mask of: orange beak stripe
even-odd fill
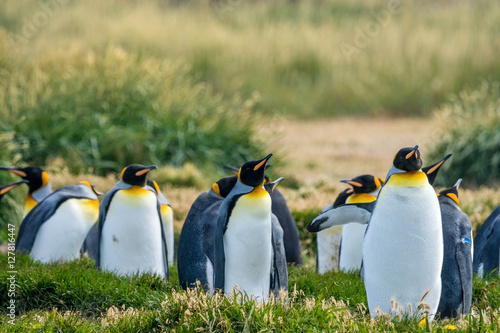
[[[151,169],[144,169],[139,171],[138,171],[134,174],[137,176],[141,176],[151,171]]]
[[[10,172],[24,178],[28,176],[27,175],[25,172],[19,170],[15,170],[13,169],[8,171]]]
[[[262,166],[266,164],[267,160],[267,159],[264,160],[260,162],[260,163],[255,166],[253,170],[255,171],[262,167]]]

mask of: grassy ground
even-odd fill
[[[92,260],[86,259],[67,264],[42,265],[34,263],[25,257],[18,256],[15,268],[19,273],[16,277],[17,286],[16,303],[18,314],[15,326],[8,325],[8,316],[1,315],[1,324],[7,331],[122,332],[175,331],[181,332],[210,331],[230,332],[235,331],[255,332],[260,331],[432,331],[441,332],[449,322],[435,322],[429,327],[418,327],[418,319],[405,318],[393,320],[386,318],[372,320],[368,313],[364,286],[357,273],[348,274],[334,272],[321,276],[315,273],[315,237],[306,231],[305,227],[344,187],[337,180],[365,173],[384,175],[396,150],[401,146],[422,143],[422,153],[425,162],[425,152],[431,144],[434,130],[432,121],[410,119],[372,120],[343,119],[329,122],[310,122],[283,120],[281,138],[272,143],[290,164],[277,166],[273,176],[284,175],[294,182],[294,187],[282,187],[300,229],[305,267],[290,267],[289,300],[283,304],[278,302],[262,305],[251,303],[242,306],[220,298],[211,299],[196,291],[186,292],[179,289],[175,266],[169,282],[149,276],[126,279],[95,271]],[[500,326],[500,289],[498,276],[487,280],[475,280],[473,306],[475,315],[451,323],[460,331],[497,331]],[[161,181],[163,190],[175,209],[175,226],[178,235],[191,204],[200,192],[208,188],[210,182],[191,169],[187,170],[197,187],[174,186],[165,174],[179,172],[173,169],[161,169],[152,172],[151,176]],[[476,228],[499,203],[498,187],[459,190],[462,207],[470,216],[473,224]],[[112,174],[106,178],[86,175],[72,176],[66,172],[52,173],[54,189],[87,178],[102,191],[108,191],[117,180]],[[1,271],[0,280],[5,281],[8,276],[7,258],[4,253],[0,258]],[[1,304],[7,304],[8,284],[0,285]],[[54,164],[54,171],[60,168]]]

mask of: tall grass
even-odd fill
[[[201,167],[226,163],[239,163],[263,154],[263,140],[254,135],[257,119],[250,113],[255,104],[255,98],[244,100],[235,95],[232,100],[224,100],[203,83],[195,83],[187,76],[185,66],[174,61],[142,56],[119,47],[110,46],[100,53],[79,48],[69,50],[59,49],[48,51],[41,57],[7,74],[0,96],[4,120],[1,126],[4,130],[15,132],[14,140],[22,144],[18,150],[24,161],[38,165],[46,165],[51,158],[60,157],[64,159],[69,170],[74,173],[88,172],[102,174],[111,171],[116,171],[131,163],[182,165],[190,161]]]
[[[498,186],[500,181],[500,82],[483,81],[475,90],[465,90],[454,96],[435,113],[435,118],[439,125],[436,143],[431,154],[434,159],[447,153],[453,153],[451,160],[443,165],[438,185],[445,186],[451,186],[459,177],[464,179],[463,186],[470,187],[475,185]]]

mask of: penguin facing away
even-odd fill
[[[24,217],[40,202],[46,197],[53,192],[51,186],[49,178],[47,172],[38,167],[26,167],[22,168],[10,167],[0,167],[0,170],[8,171],[28,181],[29,190],[26,198],[25,205]]]
[[[158,200],[161,206],[161,214],[167,247],[168,255],[168,260],[169,266],[173,266],[175,257],[174,253],[175,245],[174,222],[174,217],[173,210],[168,200],[165,196],[160,189],[158,184],[153,180],[147,179],[147,183],[157,194]]]
[[[96,267],[103,270],[110,271],[123,276],[146,273],[156,274],[168,278],[169,276],[167,248],[161,215],[161,209],[155,192],[146,185],[147,174],[157,166],[145,166],[137,164],[133,164],[124,168],[120,176],[120,180],[105,196],[100,205],[98,228],[98,244],[96,262]]]
[[[222,178],[214,183],[210,189],[200,194],[191,206],[182,228],[179,240],[177,255],[177,264],[179,281],[183,289],[196,287],[198,281],[207,293],[213,294],[213,281],[215,254],[215,235],[220,205],[235,185],[237,180],[236,176]]]
[[[395,156],[392,167],[376,201],[352,205],[346,204],[325,212],[314,219],[307,227],[310,232],[316,232],[334,225],[340,225],[350,220],[369,222],[363,242],[363,255],[364,277],[370,313],[375,316],[380,312],[393,314],[416,313],[421,300],[428,305],[429,320],[432,320],[436,312],[441,293],[441,270],[443,258],[443,246],[441,214],[437,197],[425,173],[420,170],[422,163],[417,145],[413,148],[401,148]]]
[[[260,160],[246,162],[240,169],[236,184],[220,206],[215,239],[214,289],[224,292],[231,297],[235,297],[242,301],[249,299],[256,299],[260,301],[267,301],[269,293],[286,286],[273,286],[275,270],[273,256],[275,255],[273,245],[273,219],[271,211],[271,199],[269,193],[263,188],[265,166],[272,153]]]
[[[472,300],[472,280],[473,276],[472,269],[472,227],[469,217],[459,208],[458,189],[462,179],[459,179],[455,185],[450,189],[441,191],[438,196],[441,212],[443,232],[444,252],[443,262],[441,275],[442,287],[442,291],[437,313],[442,318],[447,317],[452,318],[469,313]]]
[[[299,232],[294,218],[283,194],[277,189],[270,193],[272,202],[272,212],[278,219],[284,234],[283,238],[287,261],[288,264],[301,265],[303,264]],[[225,168],[237,174],[240,169],[226,165]],[[265,176],[264,185],[272,181],[266,176]],[[266,165],[266,169],[271,165]]]
[[[17,182],[5,185],[1,185],[0,188],[0,200],[2,199],[5,194],[6,194],[11,190],[20,185],[29,182],[26,180],[22,180]]]
[[[488,217],[480,227],[474,239],[473,264],[473,271],[480,277],[485,277],[491,273],[498,274],[500,257],[499,251],[500,245],[500,204]]]
[[[33,259],[46,263],[61,260],[71,260],[79,257],[79,251],[87,233],[98,217],[99,202],[97,196],[102,194],[95,190],[91,184],[84,181],[77,185],[62,187],[51,194],[33,208],[24,219],[20,227],[16,243],[16,249],[21,252],[29,253]]]

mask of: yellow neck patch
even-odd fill
[[[126,193],[134,195],[142,195],[146,193],[150,193],[150,191],[139,186],[135,185],[130,188],[123,191],[127,192]]]
[[[256,186],[253,191],[247,194],[246,195],[246,196],[255,197],[261,197],[270,194],[262,187],[264,186]]]
[[[39,202],[35,201],[31,195],[32,194],[28,194],[25,203],[25,214],[29,213],[38,203]]]
[[[42,175],[42,187],[47,185],[49,182],[49,177],[47,173],[48,172],[43,171],[41,175]]]
[[[395,173],[389,178],[388,183],[393,186],[401,186],[414,187],[425,186],[428,182],[427,176],[424,172],[420,171],[409,171],[401,173]]]
[[[346,203],[362,203],[371,202],[376,200],[376,197],[372,195],[365,193],[361,193],[359,194],[354,194],[348,197],[346,201]]]

